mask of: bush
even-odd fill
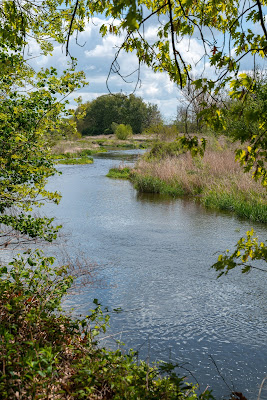
[[[115,134],[117,138],[117,139],[121,140],[125,140],[130,137],[132,136],[132,129],[130,125],[119,124],[115,129]]]

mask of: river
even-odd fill
[[[92,306],[92,300],[96,298],[110,309],[121,307],[124,312],[111,314],[110,328],[106,336],[115,335],[102,341],[106,345],[114,348],[118,345],[115,340],[125,342],[125,350],[132,348],[139,351],[140,357],[149,361],[171,361],[180,365],[179,371],[193,383],[196,376],[202,390],[208,385],[212,388],[217,399],[229,397],[230,390],[242,391],[249,400],[256,399],[261,381],[267,374],[267,338],[266,275],[255,270],[246,277],[237,270],[217,281],[215,272],[209,268],[217,259],[218,251],[233,248],[233,244],[253,226],[260,237],[265,239],[267,231],[266,226],[238,219],[229,214],[210,211],[192,201],[166,198],[155,195],[139,195],[128,181],[110,179],[105,176],[109,169],[123,160],[125,164],[132,163],[137,151],[120,151],[96,156],[94,164],[90,165],[58,166],[63,175],[52,177],[47,188],[59,190],[63,197],[59,206],[46,205],[46,214],[55,215],[58,222],[63,223],[63,239],[59,240],[71,254],[83,254],[96,264],[97,278],[102,284],[84,287],[81,293],[68,297],[64,303],[65,308],[73,307],[76,314],[86,314]],[[261,400],[267,400],[267,389],[263,389]]]

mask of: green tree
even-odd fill
[[[126,96],[122,94],[118,94],[112,95],[110,94],[101,96],[92,101],[85,104],[85,116],[77,121],[77,129],[84,135],[91,135],[108,134],[113,133],[112,127],[112,123],[130,125],[132,128],[134,134],[140,133],[154,123],[161,121],[160,113],[156,105],[149,104],[147,105],[141,98],[134,95]],[[81,108],[80,106],[77,110],[78,113]]]
[[[0,227],[0,246],[6,246],[11,243],[15,243],[22,238],[26,241],[38,238],[51,241],[56,237],[58,227],[52,226],[53,218],[36,217],[33,209],[41,206],[46,201],[59,202],[60,194],[56,192],[52,193],[44,189],[48,178],[57,172],[47,146],[47,140],[50,132],[54,132],[60,128],[63,113],[67,115],[72,112],[66,110],[67,103],[65,99],[68,94],[85,83],[83,73],[76,73],[72,67],[64,72],[62,76],[58,77],[57,72],[54,68],[42,70],[36,73],[27,65],[19,51],[11,52],[6,45],[0,45]]]

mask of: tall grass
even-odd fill
[[[138,191],[145,192],[149,192],[169,194],[173,196],[179,196],[184,195],[197,197],[207,207],[230,211],[234,212],[237,216],[248,218],[255,221],[267,222],[267,199],[266,190],[258,183],[254,181],[248,173],[245,174],[239,165],[234,161],[234,153],[232,149],[224,149],[220,148],[206,150],[204,158],[192,158],[189,153],[183,154],[177,157],[166,157],[160,160],[155,160],[141,159],[137,164],[134,170],[134,184]]]

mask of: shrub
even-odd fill
[[[125,140],[130,137],[132,136],[132,129],[130,125],[119,124],[115,129],[115,134],[117,138],[117,139],[121,140]]]

